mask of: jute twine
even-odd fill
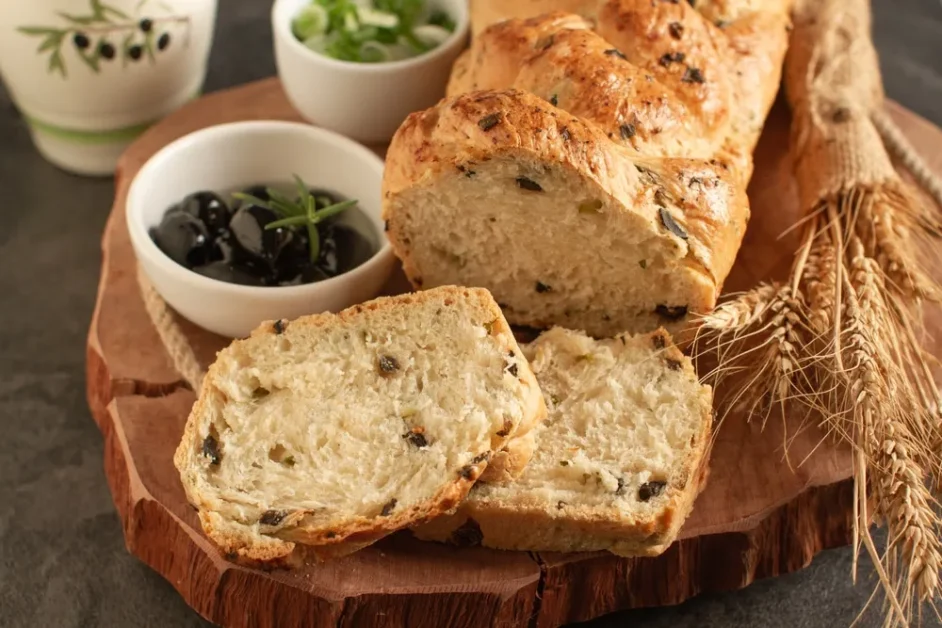
[[[885,146],[893,157],[912,175],[918,186],[931,196],[938,207],[942,207],[942,180],[928,165],[915,149],[885,110],[881,109],[872,113],[871,119],[883,139]]]
[[[176,319],[176,315],[158,293],[140,267],[138,265],[137,274],[137,279],[146,310],[155,328],[175,370],[180,374],[192,390],[199,392],[205,374],[190,343]]]

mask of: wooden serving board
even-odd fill
[[[628,608],[676,604],[702,592],[738,589],[756,580],[804,568],[820,550],[849,543],[851,530],[851,463],[848,451],[821,442],[822,435],[813,429],[798,431],[796,421],[771,420],[765,430],[731,414],[718,434],[708,483],[682,533],[682,538],[658,558],[626,559],[603,553],[533,553],[455,548],[417,541],[404,531],[351,556],[294,570],[268,572],[230,564],[202,534],[194,511],[188,505],[171,459],[195,396],[174,369],[146,313],[136,282],[136,264],[123,214],[128,187],[136,172],[155,151],[182,135],[210,125],[246,119],[298,119],[275,78],[207,96],[187,106],[146,133],[125,154],[118,167],[115,204],[103,237],[103,269],[87,349],[88,401],[105,440],[105,469],[129,550],[165,577],[200,615],[225,626],[337,626],[434,627],[522,626],[549,628]],[[798,217],[795,186],[788,157],[788,113],[779,102],[759,145],[750,193],[753,216],[727,290],[741,290],[786,271],[796,246],[793,235],[780,236]],[[913,142],[941,166],[942,131],[892,103],[891,112]],[[180,321],[204,366],[228,341]],[[404,287],[401,276],[389,288],[392,292]],[[784,446],[786,435],[792,441],[786,461]]]

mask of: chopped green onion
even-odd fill
[[[454,20],[446,13],[442,11],[436,11],[429,17],[428,24],[442,27],[451,32],[455,31],[456,25]]]
[[[396,29],[399,25],[399,18],[396,14],[367,8],[358,8],[357,12],[357,16],[361,24],[390,29]]]
[[[452,32],[440,26],[429,24],[413,28],[413,33],[416,38],[424,43],[433,47],[438,46],[448,39]]]
[[[326,10],[321,6],[314,3],[303,8],[292,22],[292,31],[296,38],[302,41],[305,41],[315,35],[321,35],[327,30],[329,17]]]
[[[311,0],[310,4],[301,9],[292,22],[292,30],[296,38],[312,51],[344,61],[373,63],[395,61],[418,55],[441,45],[457,27],[454,21],[446,12],[429,10],[426,0]]]
[[[362,44],[360,51],[362,61],[370,63],[382,62],[391,60],[391,53],[388,46],[375,41],[367,41]]]

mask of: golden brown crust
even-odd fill
[[[320,559],[348,554],[395,531],[433,518],[454,508],[482,475],[495,451],[511,443],[519,434],[527,434],[546,414],[543,398],[531,369],[524,359],[518,366],[519,379],[528,386],[527,405],[523,420],[502,433],[492,435],[491,448],[457,473],[453,481],[425,500],[402,509],[391,515],[374,517],[350,516],[339,522],[314,522],[304,510],[295,511],[272,526],[252,525],[227,519],[219,514],[214,507],[215,498],[201,493],[189,476],[199,472],[193,465],[202,442],[198,432],[202,418],[207,416],[210,404],[219,403],[220,396],[215,387],[216,365],[211,366],[203,382],[199,397],[192,410],[174,458],[190,503],[198,508],[201,524],[208,537],[231,559],[249,564],[266,563],[277,565],[290,560],[297,543],[306,545],[305,554]],[[236,340],[229,347],[283,333],[287,327],[329,327],[345,321],[355,321],[363,311],[380,311],[416,303],[473,299],[483,308],[487,319],[492,319],[491,333],[501,344],[504,351],[522,354],[498,306],[485,289],[447,286],[434,290],[378,299],[349,308],[337,314],[328,313],[308,316],[292,321],[267,321],[258,326],[246,340]],[[525,465],[526,461],[516,457],[513,462]]]
[[[412,529],[418,538],[462,545],[481,545],[499,549],[564,552],[605,550],[622,556],[655,556],[666,550],[679,533],[705,483],[713,419],[711,390],[704,385],[700,398],[700,422],[687,455],[680,468],[668,481],[666,503],[649,516],[630,517],[616,507],[585,507],[563,503],[551,504],[490,500],[475,496],[462,503],[454,514],[442,517]],[[662,329],[648,335],[663,357],[681,364],[685,374],[696,381],[697,376],[691,363],[673,343],[667,333]]]
[[[672,105],[690,111],[714,147],[723,146],[726,154],[747,182],[752,170],[751,157],[760,129],[778,90],[790,23],[789,16],[792,0],[701,0],[695,3],[653,2],[648,0],[473,0],[471,6],[472,27],[477,39],[494,39],[487,31],[491,28],[504,31],[503,41],[512,40],[513,29],[498,23],[513,18],[524,19],[559,11],[576,14],[639,69],[650,75],[672,93]],[[508,56],[506,46],[480,46],[477,63],[463,62],[460,67],[461,80],[453,83],[450,95],[460,85],[469,86],[475,83],[477,70],[504,78],[513,72],[508,67],[520,64],[520,54]],[[491,88],[528,87],[506,81]],[[557,15],[555,22],[562,25],[566,20]]]
[[[575,15],[555,12],[524,20],[511,20],[493,25],[479,36],[454,71],[448,94],[453,96],[472,91],[514,88],[532,93],[575,116],[595,125],[614,142],[651,156],[711,157],[720,148],[725,136],[707,125],[708,121],[686,106],[682,93],[695,91],[697,86],[684,83],[668,72],[668,81],[657,80],[654,74],[628,60],[603,37],[589,29],[589,23]],[[672,67],[682,65],[675,60],[666,64]],[[660,71],[667,73],[671,68],[658,65]]]
[[[684,104],[688,111],[700,120],[709,133],[723,137],[728,135],[728,124],[733,97],[726,42],[720,31],[711,23],[705,20],[686,2],[651,2],[647,0],[611,0],[603,3],[597,17],[596,33],[624,53],[629,62],[650,73],[655,80],[671,88],[676,99]]]

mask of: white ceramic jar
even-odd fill
[[[126,145],[153,123],[200,93],[203,83],[214,27],[217,0],[9,0],[0,3],[0,73],[12,98],[29,125],[37,148],[49,161],[69,171],[89,175],[110,175]]]

